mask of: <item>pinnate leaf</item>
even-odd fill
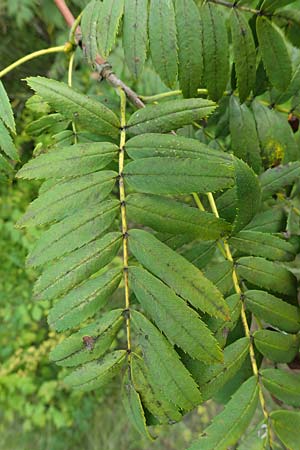
[[[65,384],[71,388],[83,391],[88,391],[101,388],[107,384],[120,370],[126,358],[126,350],[119,350],[107,354],[102,358],[97,361],[88,362],[78,369],[69,374],[64,380]]]
[[[215,417],[211,425],[205,429],[203,436],[190,447],[189,450],[226,450],[230,445],[235,445],[248,426],[255,412],[258,401],[258,387],[256,377],[252,377],[242,384],[229,401],[223,411]]]
[[[137,267],[129,267],[130,281],[130,285],[143,308],[173,345],[177,345],[192,357],[202,361],[210,362],[214,362],[222,360],[222,354],[217,342],[209,330],[196,312],[187,305],[185,301],[178,296],[167,286],[157,278],[144,269]]]
[[[167,102],[156,105],[150,105],[132,114],[127,124],[127,129],[129,134],[136,135],[146,133],[168,132],[202,119],[210,115],[214,111],[216,107],[215,103],[205,99],[185,99],[181,100],[171,100]]]
[[[202,272],[180,255],[161,242],[155,237],[148,232],[143,230],[130,230],[129,245],[131,251],[136,258],[142,265],[172,288],[177,294],[190,303],[196,308],[204,311],[214,316],[224,319],[229,319],[228,314],[228,308],[221,294],[218,290],[209,280],[205,278]]]
[[[136,311],[132,311],[131,316],[131,321],[138,338],[138,343],[142,348],[145,363],[150,375],[151,379],[155,381],[156,385],[168,399],[180,408],[185,410],[189,410],[198,405],[201,401],[201,395],[196,384],[189,373],[180,360],[178,355],[171,345],[151,322],[143,315]]]

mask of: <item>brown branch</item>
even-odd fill
[[[130,88],[120,79],[114,73],[111,66],[102,56],[98,54],[95,60],[95,66],[99,75],[99,79],[106,79],[115,89],[121,88],[125,93],[129,101],[134,104],[137,108],[141,108],[145,107],[145,105],[136,93]],[[64,18],[68,26],[71,28],[75,20],[75,18],[66,4],[64,0],[54,0],[55,3],[61,14]],[[80,35],[80,27],[78,27],[76,33],[77,36]]]
[[[66,22],[69,27],[72,27],[73,23],[74,23],[75,19],[73,15],[70,10],[66,4],[64,0],[54,0],[54,2],[62,15]]]

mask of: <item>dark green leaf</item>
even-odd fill
[[[181,100],[173,100],[160,104],[147,106],[141,110],[136,111],[130,118],[127,125],[128,134],[136,135],[146,133],[168,132],[179,128],[185,125],[191,124],[193,121],[197,121],[209,116],[214,111],[216,107],[215,103],[205,99],[185,99]]]
[[[231,238],[229,242],[236,249],[243,254],[254,256],[260,256],[273,261],[290,261],[295,259],[296,253],[292,245],[282,238],[266,233],[251,231],[241,231],[236,236]]]
[[[101,388],[109,382],[120,370],[125,360],[127,354],[125,350],[119,350],[108,354],[97,361],[88,362],[78,369],[69,374],[64,380],[67,386],[83,391],[88,391]]]
[[[145,416],[139,393],[135,389],[130,376],[126,370],[123,381],[122,398],[123,404],[128,418],[132,424],[135,428],[140,434],[148,439],[153,440],[147,429]]]
[[[100,8],[97,26],[97,39],[99,52],[101,56],[105,59],[108,57],[115,43],[116,38],[120,21],[123,14],[124,4],[124,0],[102,0],[101,6]]]
[[[235,445],[240,437],[245,431],[254,415],[258,401],[258,387],[256,377],[252,377],[242,384],[229,401],[223,411],[215,417],[212,423],[204,432],[200,439],[193,444],[188,450],[226,450],[230,445]]]
[[[225,17],[222,11],[214,5],[207,3],[200,8],[200,14],[202,19],[203,33],[204,80],[210,96],[214,101],[218,101],[222,97],[227,85],[229,77],[229,51],[227,30],[225,21]]]
[[[102,274],[83,283],[69,292],[66,296],[59,300],[50,311],[48,319],[49,325],[58,331],[62,331],[78,325],[87,318],[92,316],[102,308],[106,304],[110,297],[119,286],[122,276],[120,269],[112,269]]]
[[[93,241],[77,250],[74,251],[57,262],[45,270],[37,282],[34,289],[35,295],[39,298],[47,299],[56,298],[60,295],[69,290],[109,263],[116,255],[121,245],[121,238],[120,233],[114,232],[107,234],[103,237]]]
[[[168,134],[149,133],[133,137],[126,142],[126,151],[131,159],[136,159],[152,157],[195,158],[205,158],[209,161],[222,162],[220,161],[232,163],[232,156],[222,151],[216,150],[209,147],[196,139],[192,139],[177,135],[176,136]]]
[[[300,163],[297,161],[291,162],[285,165],[280,165],[274,168],[267,169],[260,177],[260,181],[262,190],[262,199],[265,200],[278,192],[283,188],[289,185],[291,185],[300,178]]]
[[[141,264],[155,275],[160,278],[173,289],[180,296],[190,303],[196,308],[201,309],[211,315],[224,319],[228,318],[228,308],[221,294],[215,286],[207,279],[203,276],[202,272],[181,256],[172,250],[149,233],[143,230],[131,230],[129,236],[129,245],[131,251]]]
[[[296,407],[300,407],[300,380],[298,375],[281,369],[274,369],[270,368],[261,371],[261,378],[264,385],[267,390],[272,394],[280,400],[289,405]]]
[[[118,146],[107,142],[98,142],[92,143],[78,144],[66,147],[53,149],[50,153],[43,154],[25,164],[18,173],[18,177],[27,179],[58,178],[66,178],[95,172],[107,166],[118,154]]]
[[[287,88],[291,80],[291,75],[292,69],[291,62],[283,36],[277,27],[267,17],[259,16],[256,21],[256,29],[264,66],[271,82],[276,88],[283,91]]]
[[[265,167],[277,166],[281,163],[285,164],[291,161],[296,161],[299,156],[299,150],[298,150],[294,135],[285,115],[284,115],[255,100],[252,104],[261,150],[262,160]]]
[[[216,340],[212,336],[211,332],[201,320],[198,314],[192,309],[178,296],[167,286],[147,271],[138,267],[130,267],[129,271],[130,277],[130,285],[146,313],[151,317],[158,327],[167,337],[171,343],[181,348],[192,357],[201,361],[214,362],[222,360],[222,354]]]
[[[237,203],[236,204],[236,216],[233,225],[233,232],[235,233],[243,229],[253,218],[258,211],[260,206],[261,192],[257,176],[247,164],[241,160],[235,159],[234,161],[235,169],[236,187],[235,185]]]
[[[287,363],[292,361],[295,357],[299,350],[299,336],[295,335],[287,334],[283,334],[275,331],[265,330],[259,330],[254,333],[254,339],[255,345],[259,351],[261,353],[267,358],[273,361],[281,363]]]
[[[262,169],[262,163],[260,153],[260,147],[256,129],[255,121],[252,113],[246,104],[241,105],[237,98],[231,95],[229,113],[231,141],[232,149],[235,155],[239,158],[243,159],[256,173],[260,173]]]
[[[201,403],[201,395],[196,384],[187,370],[181,362],[177,353],[155,326],[140,313],[136,311],[132,311],[131,316],[131,320],[137,335],[139,344],[143,350],[144,360],[151,378],[167,398],[170,401],[179,407],[185,410],[189,410]]]
[[[79,331],[73,334],[57,345],[50,353],[50,359],[59,365],[68,367],[77,366],[86,362],[97,359],[107,351],[111,345],[123,322],[122,309],[117,310],[113,310],[106,313],[97,321],[83,328]],[[85,338],[89,339],[86,344]]]
[[[233,52],[239,95],[241,103],[245,101],[249,95],[255,84],[256,74],[256,52],[254,40],[251,29],[246,18],[238,9],[233,9],[230,17],[232,40],[233,48]]]
[[[142,72],[146,58],[147,44],[148,35],[147,37],[147,28],[148,12],[147,10],[148,0],[125,0],[125,7],[123,25],[123,42],[126,62],[131,72],[137,79]]]
[[[234,171],[232,163],[209,161],[205,158],[192,159],[188,158],[153,157],[151,158],[138,159],[127,164],[124,170],[125,180],[131,188],[139,192],[154,194],[190,194],[194,192],[213,192],[223,189],[232,185],[234,180]]]
[[[58,81],[41,77],[30,77],[27,80],[29,86],[48,103],[65,117],[72,120],[77,124],[92,132],[99,134],[103,134],[114,137],[118,137],[120,124],[119,120],[113,112],[98,101],[92,98],[77,92],[63,83]]]
[[[131,371],[133,383],[141,398],[143,404],[153,415],[161,423],[170,424],[179,421],[182,417],[175,404],[168,400],[164,394],[155,383],[155,381],[151,380],[150,374],[143,360],[135,355],[133,354],[131,361]]]
[[[261,6],[261,8],[263,11],[272,12],[279,8],[295,2],[295,0],[264,0]]]
[[[177,44],[176,33],[175,14],[172,0],[159,1],[161,0],[150,0],[149,23],[149,33],[151,54],[154,67],[162,80],[167,86],[171,88],[173,87],[177,77]]]
[[[180,250],[180,254],[194,265],[200,269],[201,269],[207,265],[214,255],[216,250],[216,245],[214,241],[210,241],[206,242],[194,242]]]
[[[53,225],[50,229],[44,232],[33,249],[29,254],[27,260],[28,265],[35,266],[42,265],[52,260],[62,256],[82,246],[99,237],[112,223],[119,209],[119,200],[109,200],[96,207],[81,210],[77,213],[72,215],[58,223]]]
[[[274,428],[275,432],[279,438],[289,450],[298,450],[300,447],[300,436],[299,432],[300,424],[300,412],[292,411],[276,410],[278,411],[273,411],[270,415],[272,424]]]
[[[216,239],[229,233],[231,225],[222,219],[218,219],[212,214],[200,211],[185,204],[176,201],[172,199],[152,195],[136,194],[132,194],[127,198],[126,203],[127,212],[129,219],[136,222],[150,227],[155,230],[173,234],[184,234],[204,240]]]
[[[224,351],[224,362],[221,364],[215,364],[207,365],[198,361],[188,360],[190,361],[184,363],[192,374],[198,384],[204,401],[205,401],[213,397],[215,393],[221,389],[227,381],[231,379],[243,364],[249,352],[249,339],[245,337],[237,340],[232,344],[226,347]]]
[[[117,173],[112,171],[101,171],[64,181],[62,180],[58,182],[54,179],[53,187],[51,187],[41,194],[34,202],[30,204],[26,212],[17,223],[18,226],[30,226],[48,223],[62,219],[73,214],[88,204],[91,207],[96,205],[107,197],[112,190],[116,181]]]
[[[102,3],[102,2],[98,0],[94,0],[89,2],[83,11],[81,22],[82,44],[83,50],[89,64],[94,65],[98,52],[97,31],[99,24],[98,25]]]
[[[0,81],[0,118],[10,130],[14,133],[16,133],[15,123],[14,119],[13,112],[8,96],[1,80]]]
[[[237,260],[237,270],[240,277],[259,287],[290,296],[296,296],[297,281],[292,273],[281,265],[278,264],[259,257],[242,257]]]
[[[198,8],[193,0],[175,0],[176,25],[177,29],[178,52],[179,66],[179,83],[184,97],[195,97],[197,94],[197,88],[200,88],[203,68],[202,43],[202,30],[200,17]]]
[[[250,290],[245,293],[245,303],[247,308],[256,316],[262,319],[266,322],[284,331],[291,333],[297,333],[300,329],[300,312],[298,307],[289,304],[276,297],[264,291]]]
[[[205,267],[204,271],[205,275],[222,293],[224,295],[228,294],[232,290],[233,286],[232,277],[233,264],[229,261],[220,261],[222,262],[212,263],[206,267]]]
[[[0,147],[3,151],[10,159],[14,160],[18,160],[19,158],[17,151],[17,150],[11,137],[7,129],[1,120],[0,121]],[[1,98],[0,101],[1,103]]]

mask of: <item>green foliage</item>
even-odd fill
[[[40,76],[27,78],[27,84],[35,93],[26,105],[33,116],[25,131],[36,145],[33,159],[18,169],[18,178],[42,181],[38,196],[17,221],[19,227],[38,227],[38,240],[29,250],[28,265],[39,268],[40,273],[33,290],[34,297],[47,305],[49,326],[54,330],[67,332],[67,336],[51,349],[50,358],[64,368],[62,387],[86,392],[97,389],[103,391],[123,377],[122,400],[129,419],[138,432],[151,439],[151,427],[180,421],[186,413],[213,397],[227,405],[190,449],[224,450],[235,445],[262,448],[274,433],[288,448],[297,449],[298,439],[288,422],[298,425],[300,415],[294,411],[271,411],[270,394],[288,406],[298,407],[298,378],[292,372],[299,358],[298,252],[300,247],[299,152],[299,49],[290,47],[286,16],[280,11],[293,11],[293,2],[260,2],[239,2],[231,3],[215,1],[197,2],[190,0],[92,1],[85,6],[81,20],[82,48],[89,64],[115,87],[120,98],[102,82],[99,97],[84,89],[80,82],[72,87],[72,58],[69,65],[68,83]],[[5,154],[0,161],[1,167],[10,166],[7,157],[15,164],[18,158],[10,132],[15,132],[13,113],[2,84],[0,88],[0,145]],[[140,95],[144,85],[154,86],[151,97]],[[255,431],[248,435],[246,430],[255,416]],[[145,106],[137,110],[127,105],[125,93],[135,106]],[[170,88],[178,86],[181,90],[163,92],[163,83]],[[123,84],[123,80],[138,92],[139,96]],[[266,436],[259,437],[262,426],[266,428]],[[278,369],[276,363],[289,365]]]

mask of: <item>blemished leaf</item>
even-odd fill
[[[200,87],[201,83],[203,68],[202,43],[202,31],[199,10],[194,0],[176,0],[174,4],[175,5],[178,52],[179,84],[184,97],[194,97],[198,94],[196,89]]]
[[[46,269],[36,283],[34,291],[38,298],[48,299],[55,298],[69,290],[109,263],[116,255],[121,245],[121,237],[119,232],[111,232],[74,251]]]
[[[10,159],[15,160],[19,160],[19,156],[18,155],[17,150],[8,130],[7,129],[1,120],[0,121],[0,148]],[[0,101],[1,103],[1,98]]]
[[[281,265],[259,257],[242,257],[237,260],[237,271],[239,276],[243,279],[259,287],[270,290],[272,292],[279,293],[293,297],[296,296],[297,285],[297,281],[294,275],[287,269]]]
[[[273,326],[277,327],[281,330],[290,333],[297,333],[300,329],[300,312],[299,308],[284,301],[264,291],[254,290],[250,290],[245,292],[245,305],[254,315]]]
[[[0,118],[9,129],[14,133],[16,133],[16,129],[15,124],[13,112],[8,96],[1,80],[0,81]]]
[[[198,384],[204,401],[205,401],[213,397],[215,393],[221,389],[225,384],[229,380],[234,376],[243,364],[249,352],[249,339],[246,337],[239,339],[225,348],[224,353],[224,361],[223,363],[207,365],[198,361],[189,360],[185,361],[185,365],[191,373]]]
[[[143,404],[161,424],[168,424],[178,422],[181,418],[181,414],[175,404],[167,399],[163,392],[157,386],[151,379],[149,371],[147,369],[144,360],[134,354],[133,353],[131,361],[131,373],[134,386],[141,398]]]
[[[145,133],[160,133],[172,131],[189,124],[194,121],[198,121],[212,114],[216,108],[216,104],[210,100],[193,98],[193,99],[171,100],[167,102],[156,105],[149,105],[144,108],[133,113],[127,123],[127,130],[129,134],[134,135]]]
[[[150,0],[149,21],[149,34],[151,55],[153,64],[156,71],[159,75],[161,79],[168,87],[172,88],[176,82],[178,69],[177,64],[177,41],[176,34],[175,13],[172,0],[167,0],[163,1],[157,0]]]
[[[122,277],[121,269],[111,269],[104,273],[83,283],[79,286],[67,293],[67,295],[59,300],[50,311],[48,318],[49,325],[57,331],[62,331],[78,325],[87,318],[93,315],[105,306],[110,297],[118,287]]]
[[[222,412],[215,417],[211,425],[204,430],[203,436],[190,447],[189,450],[225,450],[230,446],[236,444],[241,435],[243,434],[252,419],[258,403],[258,387],[256,377],[252,377],[242,384],[229,401]]]
[[[290,450],[298,450],[300,447],[300,436],[299,432],[300,422],[300,411],[294,411],[278,410],[276,411],[272,411],[270,415],[271,421],[273,427],[275,432],[284,445]]]
[[[177,294],[190,303],[196,308],[204,311],[211,315],[224,319],[229,319],[228,314],[228,308],[221,294],[218,290],[209,280],[205,278],[201,271],[195,267],[183,257],[172,250],[148,232],[141,230],[130,230],[129,239],[129,247],[131,251],[136,258],[142,265],[172,288]]]
[[[83,328],[79,331],[73,334],[57,345],[50,353],[50,359],[60,366],[70,367],[79,365],[98,358],[104,354],[108,350],[111,345],[123,322],[122,309],[110,311],[102,315],[101,319]]]
[[[131,321],[138,338],[138,344],[142,347],[145,364],[153,381],[166,397],[170,401],[179,407],[185,410],[189,410],[201,403],[201,395],[195,383],[187,369],[185,368],[176,352],[155,326],[143,315],[136,311],[132,311],[131,316]]]
[[[262,199],[265,200],[278,192],[285,187],[292,184],[300,178],[300,163],[297,161],[291,162],[285,165],[280,165],[274,168],[271,168],[265,171],[260,177],[260,182],[262,190]]]
[[[102,134],[113,137],[117,137],[119,133],[120,122],[116,115],[109,109],[98,101],[92,98],[80,93],[69,87],[64,83],[42,77],[31,77],[26,79],[29,86],[58,112],[67,118],[72,120],[77,124],[87,130],[98,134]]]
[[[79,248],[97,238],[111,225],[119,209],[119,201],[115,199],[106,201],[100,204],[100,206],[87,209],[83,209],[54,225],[48,230],[44,232],[27,258],[27,264],[35,267],[44,264]]]
[[[108,57],[115,43],[120,21],[122,17],[123,13],[124,5],[124,0],[102,0],[98,18],[97,29],[97,37],[98,47],[100,55],[104,58]]]
[[[296,253],[295,249],[291,244],[282,238],[266,233],[245,230],[240,232],[235,236],[230,239],[229,243],[236,249],[243,254],[247,255],[264,257],[265,258],[274,261],[290,261],[295,259]]]
[[[233,54],[235,66],[239,96],[241,103],[245,101],[254,87],[256,76],[256,50],[253,35],[247,19],[239,10],[233,8],[230,18],[231,30],[233,49]]]
[[[31,160],[20,169],[17,176],[20,178],[32,179],[63,178],[73,177],[98,171],[108,165],[118,154],[118,147],[111,143],[101,142],[91,143],[76,144],[71,146],[60,148],[55,148],[50,152],[39,156]]]
[[[106,355],[97,361],[88,362],[68,375],[64,380],[65,384],[71,388],[83,391],[89,391],[94,389],[98,389],[106,385],[120,370],[126,358],[127,350],[117,350]]]
[[[282,401],[286,404],[296,407],[300,407],[300,380],[298,375],[294,373],[281,369],[268,368],[261,371],[261,377],[263,384],[267,390],[277,398]]]
[[[264,166],[267,168],[281,164],[285,164],[291,161],[297,161],[299,156],[299,152],[294,134],[287,120],[286,116],[275,110],[270,108],[254,99],[252,103],[252,108],[254,116],[261,149],[261,155]]]
[[[135,428],[140,434],[148,439],[153,440],[147,429],[145,416],[139,393],[136,390],[129,375],[127,370],[124,375],[123,381],[122,394],[122,401],[129,420]]]
[[[291,60],[283,36],[275,24],[265,17],[259,16],[256,22],[256,29],[264,66],[271,82],[277,89],[284,91],[288,86],[291,80],[292,71]]]
[[[292,361],[295,357],[299,350],[299,345],[300,341],[298,335],[287,334],[283,334],[275,331],[267,330],[257,330],[253,336],[255,345],[259,351],[261,353],[267,358],[273,361],[280,363],[288,363]]]
[[[205,157],[196,159],[188,158],[154,157],[150,158],[138,159],[127,164],[124,170],[125,182],[132,188],[138,192],[153,194],[172,194],[176,195],[181,194],[190,194],[194,192],[214,192],[231,186],[234,181],[234,170],[233,163],[209,161]]]
[[[235,96],[231,96],[229,110],[229,118],[232,150],[236,156],[246,162],[253,169],[255,173],[260,173],[262,170],[262,163],[260,153],[260,147],[255,122],[252,112],[245,103],[241,105],[239,101]]]
[[[102,2],[98,0],[94,0],[89,2],[85,8],[84,7],[83,14],[81,20],[82,46],[85,55],[89,64],[94,66],[98,51],[97,32]]]
[[[44,224],[60,220],[83,208],[88,204],[94,206],[98,204],[108,196],[112,190],[116,181],[117,173],[112,171],[100,171],[75,178],[65,181],[66,180],[55,181],[54,185],[40,195],[34,202],[30,204],[26,212],[17,223],[18,226],[31,226]]]
[[[216,150],[197,140],[188,138],[178,135],[175,136],[170,134],[148,133],[136,136],[130,139],[126,143],[126,151],[130,157],[135,160],[136,159],[152,157],[168,157],[191,158],[205,158],[210,161],[221,162],[221,161],[231,163],[233,159],[231,155],[219,150]]]
[[[123,24],[123,43],[125,56],[125,60],[132,74],[137,78],[141,75],[146,58],[148,34],[147,33],[148,10],[147,12],[148,0],[125,0],[125,6]]]
[[[222,353],[217,342],[205,324],[200,319],[199,315],[187,305],[185,301],[175,294],[173,290],[168,287],[164,283],[144,269],[137,267],[129,267],[129,273],[130,285],[144,310],[153,320],[157,326],[167,337],[172,344],[178,346],[192,357],[201,361],[214,362],[222,360]]]
[[[231,228],[230,224],[222,219],[216,218],[213,214],[200,211],[197,209],[171,199],[159,196],[140,194],[131,194],[126,201],[126,208],[129,219],[133,221],[150,227],[154,230],[168,233],[179,234],[185,234],[193,237],[197,237],[202,240],[209,240],[216,239],[229,233]]]
[[[218,101],[222,97],[227,85],[229,77],[229,50],[227,29],[223,12],[210,3],[207,3],[201,6],[200,11],[203,29],[203,48],[204,70],[204,81],[208,91],[209,95],[214,101]]]

